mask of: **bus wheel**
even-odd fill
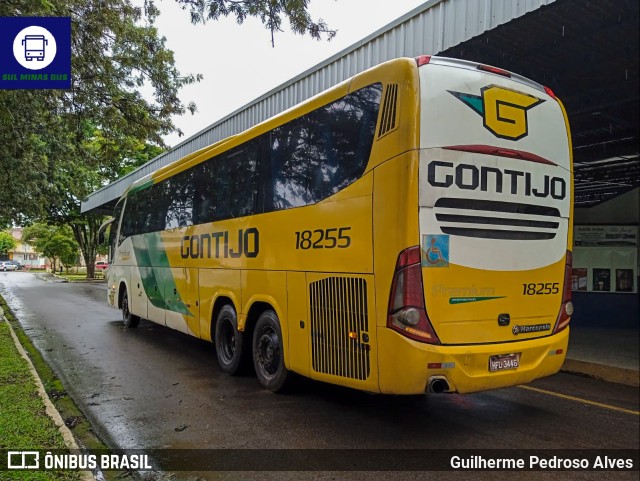
[[[243,352],[243,341],[242,334],[238,330],[237,316],[234,308],[230,305],[225,305],[221,309],[216,322],[214,337],[216,352],[219,365],[224,372],[231,375],[237,374],[241,368]]]
[[[279,392],[285,389],[289,375],[289,371],[285,368],[281,329],[277,315],[273,311],[269,310],[262,313],[257,321],[253,335],[253,361],[258,380],[263,387],[273,392]]]
[[[136,328],[140,322],[140,318],[137,316],[132,314],[129,309],[128,296],[126,289],[123,294],[121,305],[123,322],[126,328]]]

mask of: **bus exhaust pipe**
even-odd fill
[[[448,380],[443,376],[434,376],[429,379],[427,392],[437,394],[451,392]]]

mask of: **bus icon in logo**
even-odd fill
[[[57,53],[57,43],[55,37],[50,31],[43,27],[36,25],[32,25],[21,30],[15,37],[13,43],[13,54],[16,61],[24,68],[30,70],[42,70],[46,68],[55,60]]]
[[[32,61],[34,58],[38,61],[43,61],[45,57],[45,48],[48,42],[44,35],[26,35],[22,40],[21,44],[24,46],[24,52],[25,60]]]

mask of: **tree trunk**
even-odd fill
[[[75,238],[79,246],[85,263],[87,268],[87,278],[95,278],[95,259],[97,254],[98,242],[98,233],[102,220],[102,216],[92,215],[86,215],[82,221],[70,224]]]

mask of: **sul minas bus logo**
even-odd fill
[[[0,17],[0,89],[67,89],[71,87],[71,17]]]
[[[512,140],[518,140],[528,135],[527,111],[545,101],[521,92],[494,85],[489,85],[481,89],[481,95],[452,91],[448,91],[482,117],[484,127],[497,137]]]

